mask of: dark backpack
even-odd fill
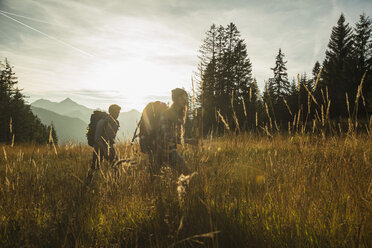
[[[88,145],[94,147],[95,143],[95,138],[96,126],[99,120],[103,119],[107,119],[109,115],[105,112],[96,110],[97,111],[94,111],[90,118],[90,122],[87,129],[87,133],[86,136],[88,141]]]
[[[164,112],[169,107],[165,103],[158,101],[147,104],[143,111],[140,123],[139,141],[142,152],[149,152],[156,143],[156,139],[158,133],[159,135],[161,117]]]

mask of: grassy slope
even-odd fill
[[[83,184],[91,158],[91,150],[87,147],[60,147],[57,152],[46,147],[2,147],[0,163],[0,247],[32,247],[78,246],[82,247],[103,246],[162,247],[174,244],[183,247],[213,246],[218,247],[355,247],[372,247],[372,138],[367,135],[343,138],[332,137],[327,140],[318,137],[298,136],[289,137],[277,136],[271,139],[249,135],[235,137],[228,137],[204,143],[198,149],[185,148],[184,155],[191,168],[199,173],[191,180],[184,199],[178,200],[176,177],[171,170],[164,170],[160,176],[152,179],[144,168],[144,163],[135,146],[121,145],[119,149],[122,157],[131,157],[138,162],[135,167],[122,166],[116,181],[112,169],[104,168],[101,173],[96,173],[90,188],[86,190]],[[205,234],[198,237],[191,236]]]

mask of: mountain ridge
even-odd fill
[[[91,109],[74,101],[70,98],[67,98],[59,102],[55,102],[42,98],[31,103],[31,108],[34,113],[41,115],[39,117],[43,123],[49,125],[51,120],[55,126],[57,134],[61,142],[72,141],[76,143],[82,143],[86,142],[86,136],[85,138],[86,128],[90,120],[91,115],[95,109]],[[124,141],[131,137],[140,119],[141,115],[139,111],[133,109],[126,112],[121,112],[118,118],[120,126],[117,137],[119,141]],[[65,126],[77,137],[76,139],[67,132]],[[84,131],[81,123],[85,123]],[[48,112],[42,112],[42,110],[50,111]],[[74,120],[78,118],[81,122]],[[59,123],[65,123],[62,125]]]
[[[57,134],[58,140],[60,144],[71,142],[74,143],[83,143],[87,141],[85,136],[87,124],[80,119],[61,115],[57,113],[50,111],[46,109],[40,108],[31,105],[32,112],[40,119],[43,124],[48,125],[54,124],[53,125]]]

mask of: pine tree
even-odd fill
[[[233,78],[230,80],[233,84],[234,90],[233,101],[234,107],[237,113],[237,117],[239,121],[239,123],[245,127],[249,124],[248,121],[253,122],[257,108],[258,94],[259,94],[257,86],[254,81],[252,77],[252,65],[247,53],[246,46],[243,39],[238,41],[234,50],[234,64],[232,69],[233,73]]]
[[[321,66],[319,62],[317,60],[312,70],[312,83],[315,88],[316,79],[317,79],[320,72]],[[320,83],[318,80],[318,84]],[[319,79],[320,81],[320,76]]]
[[[371,51],[370,51],[372,39],[372,25],[371,21],[368,16],[364,15],[360,15],[359,23],[356,23],[356,27],[354,28],[355,34],[353,37],[354,53],[354,57],[356,60],[356,64],[359,75],[363,74],[368,68],[371,58]]]
[[[366,74],[363,84],[362,93],[365,99],[367,99],[367,104],[372,106],[372,43],[372,25],[371,21],[368,16],[364,14],[360,16],[359,21],[354,29],[355,34],[353,38],[354,48],[353,54],[355,62],[355,75],[353,80],[354,84],[353,86],[356,90],[361,81],[362,78],[365,72]]]
[[[222,49],[218,46],[217,42],[217,38],[218,32],[217,27],[213,24],[210,28],[206,33],[206,37],[203,42],[199,50],[199,54],[200,64],[198,70],[199,81],[198,79],[197,82],[199,85],[197,101],[200,108],[199,113],[200,113],[199,117],[204,119],[199,121],[204,125],[204,130],[208,130],[212,125],[214,121],[214,107],[216,103],[216,81],[218,76],[217,65],[218,59],[217,61],[218,53]],[[203,109],[203,117],[200,115]]]
[[[351,69],[352,67],[353,38],[352,31],[348,23],[345,23],[345,18],[342,13],[337,23],[337,26],[333,27],[332,32],[326,53],[326,57],[323,63],[322,83],[320,87],[331,89],[333,89],[328,91],[331,102],[331,115],[335,116],[346,115],[346,104],[345,93],[349,92],[349,100],[353,98],[355,92],[350,92],[353,88],[352,80],[350,76],[352,73]]]
[[[218,129],[223,130],[223,124],[219,122],[218,117],[216,120],[216,110],[220,112],[233,128],[236,122],[233,117],[232,105],[234,106],[234,110],[239,123],[245,126],[247,117],[247,109],[244,110],[244,98],[252,100],[252,93],[254,98],[257,91],[253,86],[252,73],[252,66],[247,54],[246,46],[235,24],[231,23],[226,27],[218,26],[212,25],[210,29],[206,34],[207,36],[200,49],[201,71],[200,89],[198,98],[199,106],[203,107],[204,118],[203,119],[205,133],[213,129]]]
[[[222,105],[224,109],[225,105],[226,107],[226,98],[228,98],[228,96],[226,96],[226,75],[227,71],[226,66],[227,68],[226,61],[226,57],[225,55],[227,43],[227,37],[225,28],[221,25],[220,25],[217,31],[217,48],[216,71],[216,83],[214,88],[215,94],[215,109],[217,110],[221,110]]]
[[[287,69],[285,65],[288,61],[284,61],[284,55],[281,50],[280,48],[277,57],[276,55],[275,67],[270,69],[273,70],[274,76],[271,83],[271,86],[274,92],[273,99],[275,103],[278,103],[280,99],[286,96],[289,92],[290,88],[290,84],[288,80],[288,78]]]
[[[0,142],[11,143],[14,141],[16,143],[35,142],[40,144],[47,143],[49,139],[49,130],[47,126],[43,125],[40,121],[31,111],[30,106],[25,103],[24,98],[25,97],[16,86],[18,82],[14,72],[8,61],[6,59],[4,64],[0,62],[0,118]],[[56,133],[52,132],[53,137],[57,140]]]
[[[12,97],[14,94],[13,86],[17,84],[17,80],[7,59],[5,59],[5,65],[0,60],[0,118],[0,130],[2,130],[0,133],[0,142],[9,141],[11,138],[10,124],[11,118],[11,111],[9,107],[11,103]]]
[[[275,99],[274,100],[275,91],[273,87],[274,83],[274,79],[273,78],[269,78],[265,83],[263,94],[263,101],[262,112],[265,113],[260,115],[262,119],[265,123],[269,123],[270,129],[274,129],[274,124],[276,121],[276,108],[273,106],[276,106]]]
[[[224,95],[231,97],[233,92],[235,93],[237,89],[237,85],[238,75],[237,76],[238,64],[241,62],[238,57],[240,54],[239,53],[246,51],[245,47],[242,40],[240,38],[240,33],[237,29],[236,24],[231,23],[225,28],[226,40],[226,46],[223,57],[224,64],[223,70],[224,78],[223,82],[224,88]],[[239,43],[239,48],[238,46]]]

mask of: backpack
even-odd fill
[[[97,111],[94,111],[90,118],[90,122],[88,126],[86,136],[88,141],[88,145],[94,147],[95,143],[95,138],[96,126],[99,120],[108,118],[109,115],[105,112],[96,110]]]
[[[165,103],[158,101],[147,104],[143,111],[139,127],[140,128],[139,135],[139,141],[142,152],[148,153],[153,147],[156,143],[157,134],[159,134],[161,117],[164,112],[169,107]]]

